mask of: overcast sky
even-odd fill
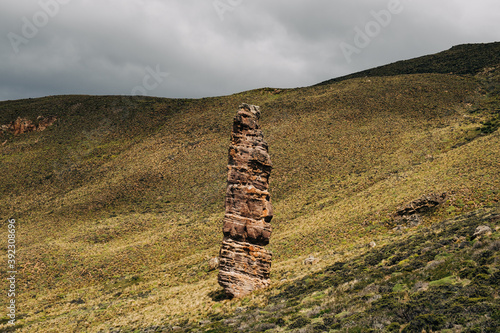
[[[257,0],[0,0],[0,100],[67,94],[117,95],[146,94],[152,96],[193,98],[224,95],[262,87],[301,87],[372,67],[441,51],[461,43],[482,43],[500,40],[500,1],[492,0]]]

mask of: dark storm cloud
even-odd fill
[[[131,0],[127,1],[109,0],[94,1],[86,0],[3,0],[0,18],[0,100],[63,94],[119,94],[146,93],[153,96],[176,97],[196,97],[222,95],[265,86],[280,87],[306,86],[331,78],[378,65],[440,51],[461,43],[489,42],[500,40],[500,3],[496,0],[461,1],[400,0],[397,14],[391,14],[390,19],[377,27],[369,23],[377,20],[372,14],[386,12],[395,0],[372,1],[285,0],[187,0],[179,1]],[[372,28],[368,43],[355,45],[357,31],[364,31],[367,26]],[[349,55],[341,45],[354,47]]]

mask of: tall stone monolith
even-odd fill
[[[223,232],[224,236],[219,256],[220,260],[218,282],[224,288],[227,295],[231,297],[242,297],[255,290],[267,287],[270,283],[271,253],[263,247],[268,244],[271,233],[271,227],[270,223],[273,213],[268,190],[272,165],[268,152],[268,146],[263,138],[263,134],[259,126],[260,110],[258,106],[242,104],[235,116],[231,138],[231,144],[229,148],[228,179],[225,203],[225,214],[223,226]]]

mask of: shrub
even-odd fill
[[[423,330],[427,330],[427,331],[431,330],[433,331],[438,330],[443,328],[445,323],[445,319],[443,316],[432,314],[426,314],[415,317],[410,323],[403,331],[403,333],[413,333],[411,332],[419,333]]]
[[[307,318],[300,316],[302,317],[299,317],[293,322],[288,326],[288,328],[293,329],[297,328],[301,328],[309,324],[310,324],[311,320]]]

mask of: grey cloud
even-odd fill
[[[400,0],[405,10],[393,16],[389,25],[383,28],[359,54],[353,54],[351,63],[347,62],[339,46],[341,42],[353,44],[355,26],[362,29],[372,19],[371,12],[386,9],[390,0],[367,1],[295,0],[284,1],[242,0],[171,1],[141,0],[120,1],[63,0],[59,9],[28,43],[19,45],[19,54],[15,53],[7,36],[10,31],[22,36],[23,16],[32,21],[34,15],[41,10],[40,2],[47,4],[62,0],[19,1],[7,0],[0,14],[0,100],[63,94],[115,94],[130,95],[135,86],[142,85],[148,69],[158,67],[169,74],[157,88],[146,91],[150,95],[168,97],[198,97],[222,95],[265,86],[282,87],[306,86],[331,78],[386,63],[440,51],[459,43],[490,42],[500,39],[500,3],[495,0],[461,1]],[[213,1],[218,1],[228,6],[221,20]]]

